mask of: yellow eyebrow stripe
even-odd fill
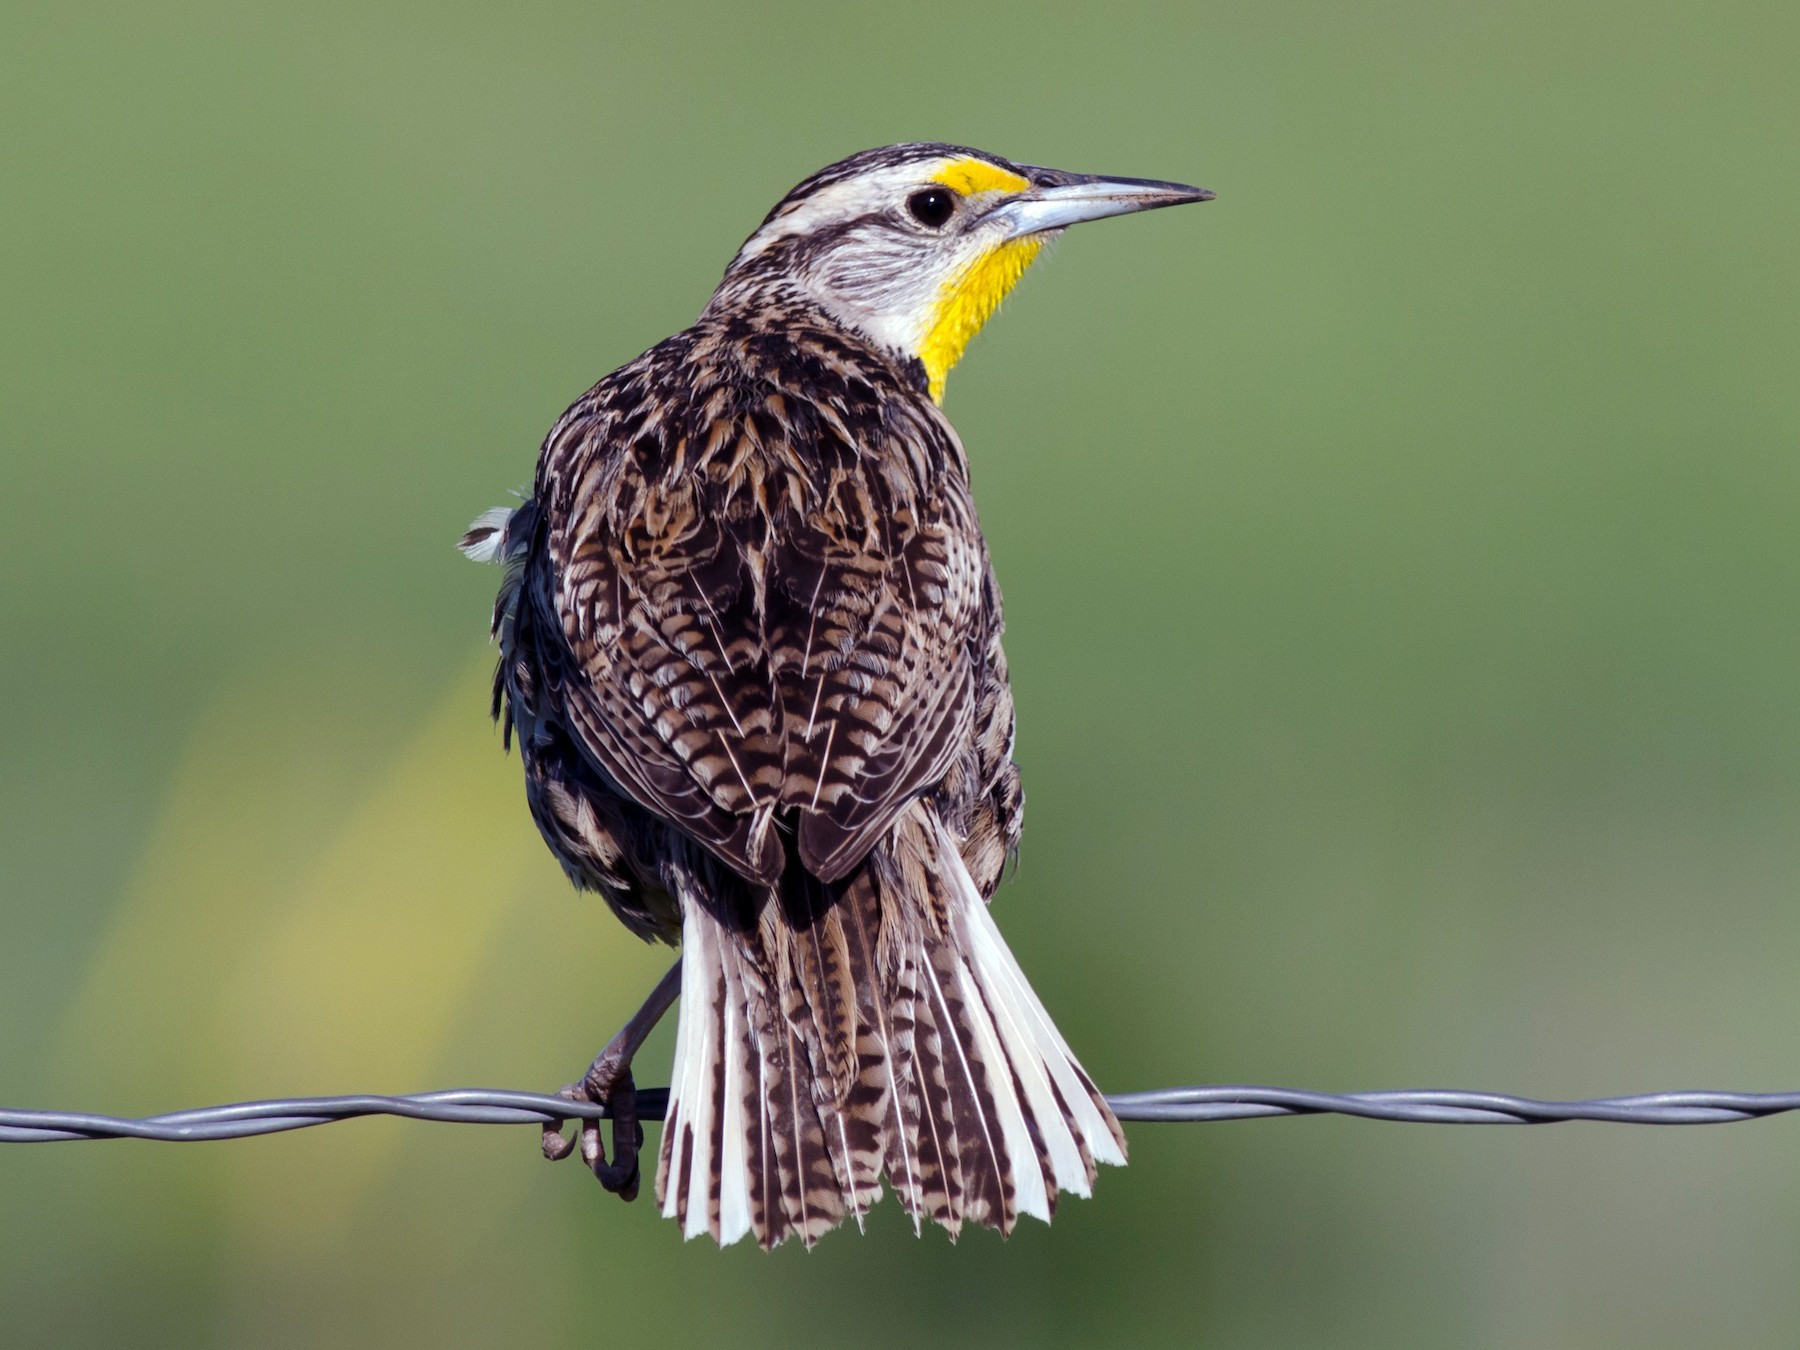
[[[952,162],[939,171],[932,180],[951,188],[965,196],[989,192],[1021,192],[1030,188],[1030,182],[1021,176],[981,160],[970,158]]]

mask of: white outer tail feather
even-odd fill
[[[1090,1196],[1090,1161],[1123,1166],[1127,1161],[1106,1115],[1095,1102],[1091,1085],[1004,941],[947,830],[935,823],[940,863],[953,892],[950,939],[958,954],[954,976],[998,1118],[983,1125],[997,1134],[1011,1165],[1017,1210],[1049,1223],[1054,1190]],[[684,905],[683,966],[679,1021],[664,1132],[664,1217],[685,1216],[685,1239],[712,1232],[710,1197],[715,1112],[726,1112],[719,1131],[721,1185],[716,1237],[722,1247],[743,1238],[753,1228],[743,1083],[761,1056],[745,1053],[750,1037],[740,991],[726,977],[724,944],[732,940],[702,905]],[[691,1127],[692,1151],[686,1159],[671,1156],[672,1141],[682,1139],[684,1127]],[[1049,1167],[1049,1177],[1040,1169],[1028,1119],[1035,1121]],[[922,970],[947,1021],[948,1012],[929,960]],[[860,1227],[863,1216],[853,1197],[846,1197]],[[909,1159],[914,1145],[906,1140],[901,1151]]]
[[[1095,1104],[1076,1059],[1023,974],[950,840],[945,836],[939,854],[954,859],[953,875],[963,902],[953,920],[965,927],[967,956],[959,968],[966,985],[978,985],[982,996],[965,995],[971,1007],[981,1010],[976,1027],[987,1027],[986,1009],[992,1009],[998,1026],[989,1029],[1004,1045],[1006,1059],[989,1063],[1010,1062],[1046,1145],[1057,1188],[1085,1198],[1092,1194],[1082,1144],[1095,1161],[1123,1167],[1127,1163],[1109,1124]],[[1009,1154],[1015,1160],[1033,1158],[1022,1109],[1009,1080],[1001,1079],[994,1087],[996,1098],[1007,1099],[1001,1110]],[[1017,1165],[1020,1209],[1049,1223],[1049,1199],[1037,1168]],[[1016,1128],[1020,1143],[1012,1142]]]

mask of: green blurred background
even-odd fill
[[[809,6],[11,4],[0,10],[0,432],[7,502],[0,555],[0,1102],[135,1113],[272,1094],[563,1083],[627,1014],[665,961],[568,889],[536,838],[484,707],[486,609],[497,579],[450,547],[467,520],[528,480],[541,433],[593,379],[693,318],[739,241],[794,180],[858,147],[936,137],[1070,169],[1186,179],[1218,190],[1216,204],[1082,228],[1036,269],[949,384],[1007,601],[1030,813],[1021,867],[995,914],[1071,1040],[1106,1087],[1245,1080],[1338,1089],[1436,1084],[1574,1096],[1688,1086],[1800,1088],[1800,91],[1792,4]],[[0,1343],[14,1347],[656,1345],[1787,1346],[1800,1310],[1800,1128],[1472,1130],[1319,1120],[1132,1128],[1133,1163],[1047,1229],[915,1240],[893,1204],[813,1251],[716,1250],[537,1155],[533,1132],[377,1122],[202,1148],[122,1144],[0,1149]],[[639,1078],[664,1082],[665,1030]]]

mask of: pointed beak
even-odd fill
[[[1005,227],[1008,239],[1060,229],[1076,223],[1181,204],[1211,200],[1216,195],[1209,190],[1166,181],[1089,176],[1028,167],[1033,188],[993,209],[989,217]]]

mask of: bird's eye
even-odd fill
[[[908,210],[916,220],[928,227],[937,228],[945,224],[954,212],[955,202],[951,192],[943,188],[931,188],[913,194],[907,201]]]

